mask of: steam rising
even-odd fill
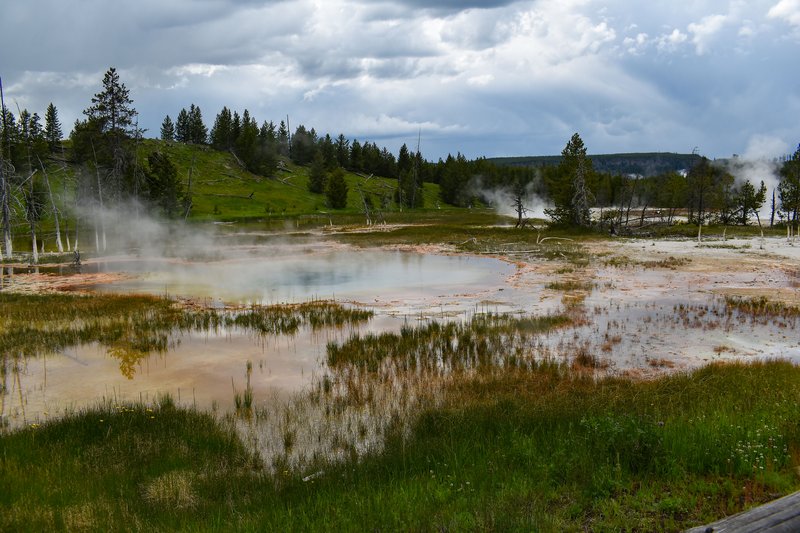
[[[93,231],[97,232],[97,241],[93,238],[88,242],[83,241],[79,243],[81,249],[96,250],[99,254],[124,253],[131,253],[154,259],[173,258],[206,258],[213,257],[218,246],[219,237],[214,235],[207,227],[190,225],[178,220],[164,220],[149,214],[146,208],[134,202],[104,209],[96,208],[86,213],[80,213],[81,237]],[[106,247],[103,246],[103,231],[106,235]]]
[[[505,264],[486,259],[380,250],[351,251],[336,243],[306,236],[269,233],[265,231],[247,233],[148,217],[134,206],[128,208],[97,212],[82,219],[82,239],[90,222],[100,232],[106,228],[108,246],[104,256],[92,262],[101,271],[120,271],[135,275],[97,288],[117,292],[148,293],[219,299],[226,302],[259,303],[299,302],[314,299],[349,299],[365,302],[404,300],[408,306],[428,308],[433,300],[440,303],[457,294],[499,284],[510,271]],[[94,238],[88,243],[80,242],[81,249],[94,250]]]
[[[494,208],[497,213],[501,215],[516,218],[517,214],[515,206],[515,195],[511,187],[502,187],[494,188],[486,187],[480,177],[475,177],[471,181],[468,189],[472,195],[479,197],[481,201]],[[548,203],[534,192],[535,182],[530,182],[526,186],[524,195],[522,197],[522,203],[526,211],[525,218],[546,219],[544,209],[551,207]]]
[[[789,151],[789,146],[780,138],[764,135],[756,135],[751,138],[743,155],[731,159],[728,163],[728,170],[734,177],[736,185],[740,185],[746,181],[750,181],[758,189],[762,180],[767,187],[767,197],[759,212],[762,223],[769,218],[771,210],[771,200],[773,191],[776,191],[779,183],[780,157]]]

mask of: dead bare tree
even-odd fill
[[[40,214],[37,195],[35,189],[34,176],[38,169],[34,169],[29,176],[23,183],[22,186],[29,182],[29,191],[25,198],[25,216],[29,225],[32,250],[31,259],[30,263],[33,265],[38,264],[39,258],[39,253],[37,244],[36,223],[39,218]]]
[[[102,234],[102,251],[106,251],[106,240],[105,221],[102,186],[98,161],[93,140],[91,144],[96,174],[98,198],[100,211],[98,215],[100,220],[100,230]],[[98,233],[97,222],[95,220],[95,226],[96,248],[97,252],[101,251],[100,233]],[[76,232],[76,240],[77,238],[77,230]]]
[[[59,211],[56,205],[52,192],[47,172],[41,160],[37,154],[37,159],[42,170],[50,201],[54,219],[56,238],[56,245],[58,253],[63,253],[64,249],[62,244],[59,220]]]
[[[9,203],[10,203],[10,183],[7,177],[11,169],[7,168],[5,160],[0,156],[0,198],[2,213],[2,226],[5,258],[11,261],[13,254],[13,243],[11,235],[11,215]],[[0,152],[3,150],[0,145]]]
[[[184,198],[184,221],[188,218],[190,212],[193,204],[191,195],[192,189],[192,184],[193,172],[196,156],[197,155],[193,154],[190,167],[188,171],[188,183],[187,190],[186,194]]]
[[[360,185],[357,185],[356,188],[361,198],[362,204],[363,213],[366,219],[366,225],[371,226],[372,224],[371,211],[369,203],[365,194]]]
[[[526,216],[528,211],[524,204],[524,190],[520,191],[518,189],[514,191],[514,197],[512,205],[517,213],[517,222],[515,226],[517,228],[522,228],[526,225],[527,221]]]
[[[5,150],[4,141],[8,126],[6,122],[6,111],[3,94],[2,81],[0,77],[0,114],[2,114],[3,135],[0,139],[0,198],[2,214],[2,226],[5,255],[6,259],[11,260],[13,255],[13,243],[11,235],[11,216],[9,204],[10,202],[10,182],[8,176],[13,171],[13,167],[5,162]]]

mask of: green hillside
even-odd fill
[[[399,216],[399,207],[394,199],[397,180],[346,171],[345,176],[349,189],[346,208],[333,210],[327,207],[325,195],[308,191],[309,167],[295,165],[287,158],[281,158],[279,168],[273,177],[259,176],[246,170],[231,153],[218,151],[208,146],[146,139],[139,144],[137,156],[138,164],[148,168],[147,156],[156,151],[166,154],[175,166],[184,191],[190,191],[192,204],[188,218],[189,222],[277,220],[313,216],[363,223],[363,208],[362,191],[375,217],[382,215],[390,220]],[[60,228],[65,247],[67,231],[73,242],[76,222],[79,226],[82,245],[93,248],[94,232],[88,221],[92,206],[89,200],[76,200],[78,177],[83,172],[88,184],[94,181],[94,170],[71,163],[69,141],[65,151],[51,155],[45,163],[53,199],[60,213]],[[18,186],[12,192],[12,226],[14,250],[25,254],[31,251],[30,226],[26,221],[22,188]],[[43,193],[43,217],[37,224],[38,247],[44,239],[45,252],[55,251],[55,222],[42,171],[37,171],[35,178]],[[438,184],[424,183],[424,208],[411,210],[405,209],[403,218],[423,216],[433,210],[438,212],[458,209],[440,202]],[[106,200],[106,207],[116,208],[112,202]]]
[[[325,195],[310,193],[307,187],[309,168],[295,165],[283,157],[279,169],[272,178],[255,175],[244,169],[230,153],[217,151],[207,146],[187,144],[148,139],[143,142],[139,150],[140,157],[145,160],[149,153],[159,150],[167,154],[177,168],[185,188],[188,189],[190,172],[191,180],[192,209],[189,218],[196,220],[220,220],[229,221],[277,216],[291,216],[332,212],[326,206]],[[346,178],[349,188],[347,207],[336,213],[357,213],[362,211],[362,201],[358,190],[359,186],[377,208],[385,196],[391,202],[386,211],[398,210],[393,200],[393,193],[397,183],[392,179],[374,177],[370,178],[346,171]],[[437,185],[426,183],[424,187],[425,207],[437,206],[439,192]]]

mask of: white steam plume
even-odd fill
[[[475,177],[470,182],[468,189],[472,195],[479,197],[483,202],[495,209],[496,212],[501,215],[516,218],[517,214],[515,206],[515,195],[510,187],[491,188],[487,187],[483,184],[483,180],[479,177]],[[535,218],[540,219],[547,219],[543,209],[550,207],[545,201],[534,192],[534,183],[532,182],[527,184],[522,203],[527,211],[525,217],[531,219]]]
[[[763,181],[767,189],[767,198],[759,212],[762,223],[768,222],[771,211],[772,192],[777,189],[780,179],[779,175],[780,165],[779,157],[788,152],[789,147],[781,138],[765,135],[755,135],[750,138],[745,153],[729,162],[728,169],[734,177],[736,184],[739,185],[749,180],[757,189]]]

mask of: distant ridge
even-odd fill
[[[629,153],[589,155],[596,171],[613,174],[637,174],[645,176],[652,176],[664,173],[687,170],[693,166],[701,157],[697,154],[657,153]],[[560,154],[550,156],[528,156],[488,158],[487,160],[501,166],[521,166],[530,167],[553,166],[558,165],[561,159]]]

